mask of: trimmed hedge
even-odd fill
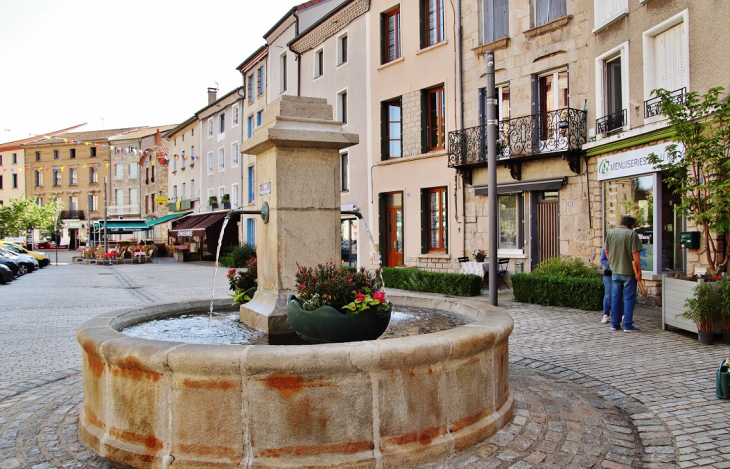
[[[601,276],[589,278],[573,277],[550,275],[541,275],[521,273],[517,273],[510,276],[513,288],[514,301],[549,306],[561,306],[592,311],[600,311],[603,307],[604,288]]]
[[[449,273],[424,271],[420,270],[404,268],[395,268],[383,267],[383,279],[386,287],[414,291],[436,293],[457,296],[476,296],[481,294],[481,290],[482,278],[477,275],[469,275]]]

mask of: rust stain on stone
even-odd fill
[[[449,428],[450,432],[454,433],[472,425],[485,418],[491,413],[491,410],[486,409],[475,414],[457,420],[452,423]]]
[[[433,439],[446,433],[446,429],[445,426],[427,428],[419,432],[415,432],[407,433],[396,437],[385,439],[385,446],[396,445],[405,445],[411,443],[417,442],[425,446],[430,445]]]
[[[409,375],[412,377],[415,377],[415,367],[410,367],[409,371]]]
[[[428,372],[430,374],[434,373],[433,372],[433,365],[429,365]]]
[[[284,456],[310,456],[324,454],[353,454],[374,449],[374,443],[370,440],[361,440],[363,441],[335,443],[318,445],[286,446],[286,447],[262,449],[258,452],[257,457],[267,457],[278,458]]]
[[[286,374],[275,374],[267,377],[261,380],[267,387],[277,390],[282,398],[289,399],[299,394],[304,387],[323,387],[328,386],[331,384],[318,380],[306,379],[298,375]]]
[[[98,379],[101,378],[105,368],[105,364],[94,354],[87,354],[87,361],[89,368],[93,374],[94,378]]]
[[[227,390],[233,387],[235,385],[228,381],[199,380],[185,379],[183,382],[183,386],[187,388],[200,389],[208,389]]]
[[[119,376],[135,380],[150,379],[156,382],[163,376],[162,373],[148,370],[142,362],[138,358],[130,356],[118,361],[117,366],[112,367],[112,372],[115,376]]]
[[[113,437],[133,443],[142,444],[147,450],[158,451],[163,447],[163,443],[154,434],[150,435],[145,435],[117,428],[110,428],[110,433]]]
[[[87,419],[90,423],[96,427],[100,428],[104,428],[106,427],[105,423],[101,421],[92,409],[86,404],[84,407],[84,411]]]
[[[237,449],[216,445],[217,446],[198,444],[179,444],[174,452],[177,452],[202,456],[209,456],[219,458],[226,458],[230,461],[235,463],[243,457],[242,452],[235,450]]]

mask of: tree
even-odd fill
[[[675,206],[675,211],[698,226],[705,244],[699,254],[705,254],[708,266],[713,275],[717,275],[727,267],[728,261],[726,243],[721,247],[713,235],[723,234],[727,240],[727,234],[730,229],[730,95],[720,100],[720,95],[725,89],[721,87],[714,87],[701,97],[697,92],[687,93],[681,101],[669,91],[662,89],[653,91],[660,99],[660,109],[676,132],[673,143],[667,146],[668,159],[663,161],[656,153],[649,156],[649,161],[667,173],[665,180],[670,189],[681,196],[681,203]]]
[[[28,229],[36,229],[34,228],[46,229],[53,226],[54,221],[63,207],[63,203],[51,197],[48,202],[42,206],[38,205],[35,198],[21,198],[13,200],[7,205],[0,206],[0,231],[5,236],[16,236],[20,234],[24,235]]]

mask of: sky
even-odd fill
[[[305,0],[127,0],[115,2],[108,0],[0,0],[0,144],[86,123],[79,131],[179,124],[207,105],[207,87],[218,87],[219,97],[241,85],[243,80],[236,67],[264,43],[263,35],[290,9]]]

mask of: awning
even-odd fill
[[[532,191],[557,191],[567,182],[565,177],[560,178],[529,181],[523,181],[505,184],[497,184],[497,194],[513,194]],[[484,185],[485,186],[475,186],[475,195],[488,195],[488,186]]]
[[[169,235],[174,237],[187,236],[203,236],[207,228],[224,218],[229,212],[214,212],[216,213],[192,215],[187,219],[182,222],[174,229],[169,231]]]
[[[192,211],[187,212],[170,214],[145,222],[147,226],[150,227],[176,219],[190,214]]]

